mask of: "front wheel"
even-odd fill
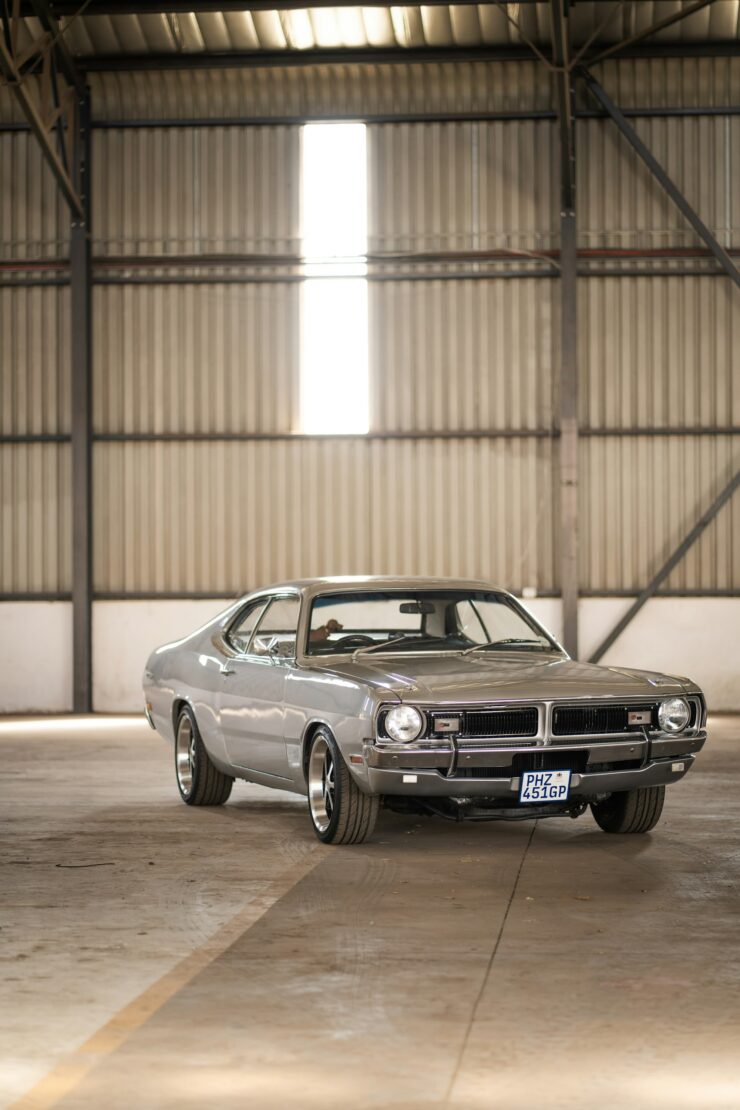
[[[185,706],[181,711],[177,722],[175,749],[175,765],[178,788],[183,801],[189,805],[220,805],[226,802],[230,795],[234,780],[221,772],[211,762],[199,732],[192,710]]]
[[[597,823],[602,830],[608,833],[620,834],[647,833],[657,825],[663,809],[665,790],[665,786],[654,786],[641,789],[614,793],[603,801],[591,804],[592,813]]]
[[[339,844],[362,843],[373,833],[379,811],[380,797],[364,794],[353,779],[340,753],[334,738],[327,728],[319,728],[312,738],[308,760],[307,777],[309,810],[315,833],[321,842]]]

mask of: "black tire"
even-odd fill
[[[327,728],[321,727],[314,734],[310,743],[307,767],[309,813],[316,836],[324,843],[341,844],[356,844],[364,842],[373,833],[380,807],[380,796],[363,793],[357,785],[342,757],[335,739]]]
[[[650,831],[658,824],[664,804],[665,786],[654,786],[625,792],[616,792],[603,801],[591,805],[592,814],[600,828],[607,833],[620,834],[642,834]]]
[[[192,710],[188,706],[181,708],[176,727],[175,752],[175,766],[178,788],[182,799],[187,805],[209,806],[222,805],[228,800],[235,779],[220,772],[211,762],[199,732]]]

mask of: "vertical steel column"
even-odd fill
[[[559,376],[559,565],[563,620],[563,644],[572,657],[578,657],[578,596],[579,592],[578,533],[577,284],[576,224],[575,98],[570,52],[569,0],[551,0],[550,10],[553,40],[560,141],[560,255],[561,337]]]
[[[92,712],[92,472],[91,369],[91,259],[90,236],[90,100],[87,92],[80,104],[79,129],[75,144],[78,193],[82,200],[84,215],[72,214],[70,258],[71,314],[72,462],[72,577],[73,627],[73,708],[76,713]]]
[[[577,391],[577,296],[576,273],[576,217],[574,208],[562,211],[560,223],[561,235],[561,351],[559,421],[560,426],[559,449],[560,516],[560,572],[563,618],[563,644],[572,657],[578,658],[578,607],[579,585],[578,548],[578,453],[579,449]]]

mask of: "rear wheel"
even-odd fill
[[[340,844],[361,843],[371,835],[375,827],[380,805],[380,797],[365,794],[360,790],[350,773],[329,730],[321,727],[314,735],[311,741],[308,763],[308,797],[310,814],[315,833],[322,842]]]
[[[665,786],[655,786],[630,791],[614,793],[604,801],[592,804],[591,809],[596,822],[604,832],[618,834],[647,833],[657,825],[663,809],[665,790]]]
[[[234,780],[217,769],[211,761],[200,736],[194,716],[189,707],[184,707],[179,714],[176,732],[175,755],[176,778],[181,797],[189,805],[211,806],[224,804],[230,795]]]

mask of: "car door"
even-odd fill
[[[236,766],[278,779],[291,779],[284,735],[284,697],[288,672],[295,664],[295,643],[300,603],[297,595],[274,595],[256,613],[247,612],[244,621],[240,616],[227,634],[227,641],[235,653],[226,660],[222,669],[219,713],[221,730],[230,761]]]

